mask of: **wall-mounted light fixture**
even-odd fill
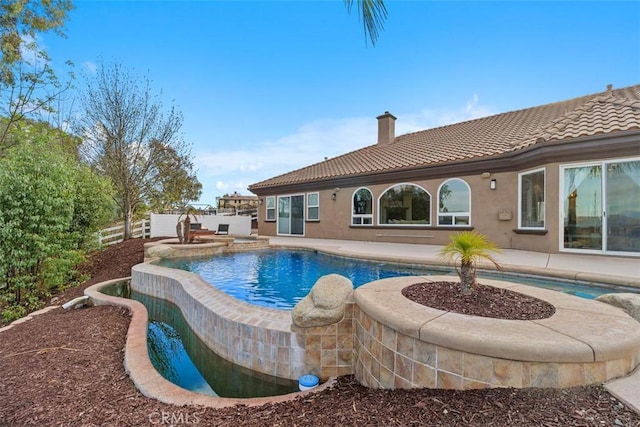
[[[497,182],[496,179],[491,179],[490,182],[490,188],[491,190],[495,190],[497,186]]]
[[[334,191],[331,196],[331,198],[334,202],[336,200],[337,196],[337,194],[340,190],[339,186],[338,188],[337,186],[334,190]]]
[[[263,200],[261,197],[259,200],[259,205],[262,205],[263,204]]]

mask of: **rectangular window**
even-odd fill
[[[372,225],[373,221],[371,220],[374,219],[370,216],[356,216],[352,217],[352,225]]]
[[[276,219],[276,201],[275,196],[269,196],[267,197],[266,198],[266,221],[275,221]]]
[[[545,229],[545,170],[541,169],[533,171],[519,174],[519,223],[518,227],[524,229]]]
[[[319,193],[315,192],[316,193],[307,193],[307,221],[319,221]]]

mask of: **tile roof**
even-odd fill
[[[548,143],[573,138],[640,129],[640,84],[632,86],[545,105],[491,116],[398,136],[391,143],[384,145],[373,145],[250,185],[249,190],[257,190],[274,186],[298,184],[319,180],[380,173],[494,156],[524,149],[543,142]]]

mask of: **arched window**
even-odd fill
[[[438,193],[438,226],[470,226],[470,221],[471,193],[468,184],[464,181],[457,178],[446,180],[440,187]]]
[[[431,198],[430,194],[420,187],[412,184],[398,184],[386,190],[380,197],[379,202],[379,225],[430,225],[430,220]]]
[[[371,191],[367,188],[358,188],[353,194],[352,203],[352,216],[351,225],[373,225],[373,210],[372,203],[373,197]]]

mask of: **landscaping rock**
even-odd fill
[[[597,297],[596,300],[621,308],[637,321],[640,322],[640,294],[628,293],[613,293],[611,294],[605,294]]]
[[[170,246],[164,245],[156,245],[158,246],[153,246],[148,249],[148,256],[152,258],[164,258],[169,257],[173,255],[173,250]]]
[[[302,299],[292,310],[292,319],[294,324],[299,327],[313,327],[330,325],[339,322],[344,316],[346,300],[353,294],[353,284],[349,279],[343,276],[335,274],[331,274],[322,277],[315,283],[309,294]]]

